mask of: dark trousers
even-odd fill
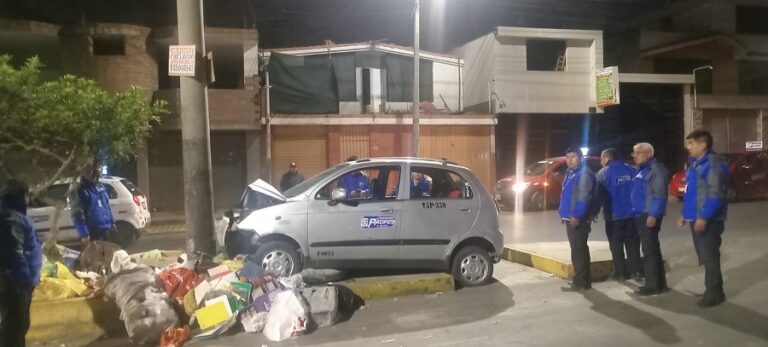
[[[721,235],[724,231],[724,221],[708,221],[704,232],[697,232],[693,231],[693,223],[690,223],[694,244],[699,260],[699,264],[705,266],[705,282],[706,290],[704,295],[719,297],[724,296],[723,287],[723,281],[720,263],[720,252],[719,248],[722,242]]]
[[[635,222],[633,218],[618,220],[606,220],[606,234],[608,239],[613,261],[614,269],[614,276],[618,278],[628,278],[630,274],[641,273],[640,248],[640,242],[638,234],[635,227]],[[625,247],[626,249],[626,263],[625,260]]]
[[[585,220],[580,220],[578,227],[571,227],[570,222],[565,221],[566,229],[571,251],[571,259],[574,269],[573,286],[581,288],[591,288],[590,257],[589,248],[587,242],[591,227],[589,222]]]
[[[12,288],[0,288],[0,341],[0,345],[4,347],[21,347],[25,346],[25,337],[30,325],[30,317],[29,313],[32,295],[33,290],[19,290],[10,286]],[[0,287],[5,286],[0,283]]]
[[[646,226],[648,214],[643,214],[635,218],[635,226],[640,239],[642,251],[645,258],[644,268],[645,274],[645,287],[654,290],[663,290],[667,288],[664,264],[660,247],[659,236],[660,228],[663,218],[658,218],[656,224],[652,229]]]
[[[110,241],[111,243],[111,238],[110,234],[111,228],[99,228],[88,226],[89,231],[91,240],[94,241],[98,240],[105,241]]]

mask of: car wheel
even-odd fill
[[[287,277],[300,272],[303,268],[296,248],[288,243],[281,241],[273,241],[262,245],[253,255],[252,259],[263,268],[265,272],[276,276]]]
[[[116,227],[110,231],[110,238],[112,242],[120,246],[121,248],[126,249],[132,245],[133,245],[137,238],[137,231],[130,223],[124,222],[116,222]]]
[[[452,270],[452,274],[456,282],[462,287],[472,287],[486,284],[491,281],[493,273],[493,262],[489,252],[485,249],[478,246],[471,245],[465,247],[459,251],[453,259]]]
[[[529,202],[531,209],[538,211],[542,211],[546,208],[544,196],[543,192],[539,191],[534,191],[531,195]]]

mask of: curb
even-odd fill
[[[572,263],[569,261],[565,261],[523,250],[516,249],[505,246],[502,258],[508,261],[517,263],[531,267],[544,272],[549,273],[564,279],[569,279],[573,278],[574,272]],[[591,280],[597,282],[606,280],[609,276],[612,269],[613,265],[611,260],[603,260],[601,261],[592,261],[590,264]]]
[[[401,296],[423,294],[433,294],[441,292],[445,292],[454,291],[455,287],[454,280],[450,274],[444,273],[430,273],[428,274],[418,274],[391,276],[358,278],[335,283],[347,287],[352,290],[355,294],[366,300],[373,299],[393,298]]]
[[[120,312],[116,305],[101,298],[76,298],[72,299],[38,302],[33,302],[30,309],[31,324],[26,339],[29,345],[36,346],[84,345],[106,334],[111,335],[124,334],[125,329],[123,323],[119,318]]]

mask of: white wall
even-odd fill
[[[460,87],[459,79],[460,69],[458,65],[453,65],[437,62],[433,62],[433,104],[438,110],[456,112],[462,111],[459,108]]]
[[[488,93],[493,71],[495,51],[499,46],[496,40],[495,34],[491,33],[474,40],[455,50],[454,54],[464,60],[464,67],[462,73],[462,79],[463,89],[462,96],[463,100],[462,105],[463,109],[467,111],[480,112],[489,112],[488,107],[489,97]]]

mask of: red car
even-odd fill
[[[515,197],[520,194],[525,209],[540,210],[558,206],[563,181],[567,168],[565,157],[557,157],[543,160],[530,165],[525,169],[523,178],[518,180],[516,176],[508,176],[498,181],[494,190],[495,199],[500,206],[511,208],[515,203]],[[595,173],[601,168],[600,159],[595,157],[586,157],[587,164]]]
[[[729,164],[729,201],[746,200],[760,198],[768,198],[768,151],[757,151],[753,152],[747,152],[723,154],[727,157]],[[685,179],[686,174],[685,171],[680,171],[674,175],[670,183],[670,194],[682,200],[685,193],[686,185]]]

